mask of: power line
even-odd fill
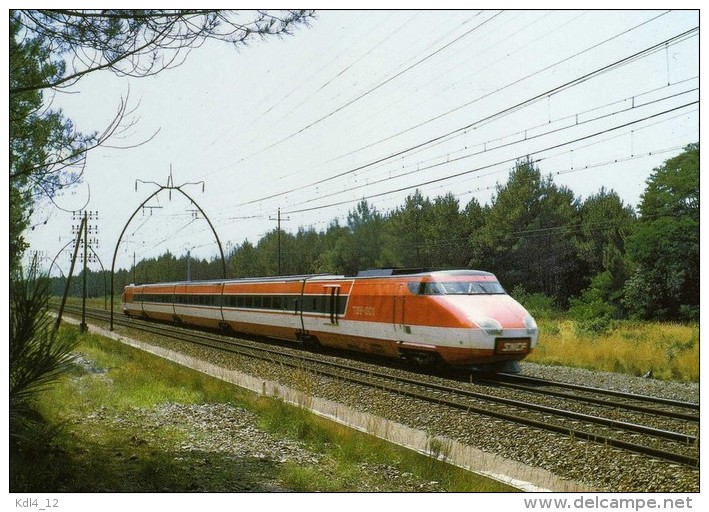
[[[664,49],[666,45],[674,44],[697,32],[698,28],[696,27],[640,51],[601,67],[593,71],[554,87],[516,104],[498,111],[481,119],[429,139],[425,141],[403,149],[391,154],[317,181],[296,187],[236,205],[237,206],[245,206],[269,199],[271,199],[328,182],[411,152],[417,149],[428,146],[470,129],[475,126],[494,120],[565,90],[645,56]]]
[[[685,94],[699,90],[695,88],[693,89],[647,102],[642,104],[635,104],[627,108],[582,121],[570,126],[565,126],[534,135],[530,136],[525,135],[525,139],[515,140],[507,143],[492,147],[488,147],[487,143],[478,144],[478,146],[483,145],[484,149],[453,158],[449,158],[442,162],[439,162],[424,166],[417,165],[416,169],[412,171],[404,172],[392,176],[391,174],[383,178],[344,189],[337,190],[331,193],[296,203],[294,206],[313,202],[337,195],[351,192],[355,190],[372,186],[387,181],[407,176],[438,167],[443,165],[447,165],[483,154],[488,152],[497,150],[512,146],[517,144],[530,142],[532,140],[553,134],[572,128],[576,128],[580,126],[646,106],[673,98]],[[526,130],[505,137],[505,138],[527,132]]]
[[[430,53],[397,73],[374,86],[325,115],[320,117],[287,136],[278,140],[246,158],[251,157],[269,150],[281,144],[306,131],[316,125],[338,113],[387,84],[451,46],[472,33],[479,28],[500,15],[501,11],[456,38],[442,47]]]
[[[470,174],[499,165],[508,164],[519,159],[519,155],[512,158],[503,160],[487,165],[419,183],[414,185],[410,185],[387,191],[367,196],[363,199],[370,199],[408,190]],[[688,106],[698,104],[698,100],[636,120],[629,122],[588,135],[583,136],[569,141],[552,145],[536,152],[541,153],[581,141],[622,128],[675,111]],[[299,213],[327,208],[353,202],[359,201],[363,198],[357,198],[309,208],[305,208],[287,211],[288,214]],[[546,158],[533,159],[533,163],[538,163]]]

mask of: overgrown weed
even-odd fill
[[[640,376],[651,370],[655,379],[699,382],[699,324],[660,323],[650,322],[616,321],[612,330],[598,334],[587,332],[580,334],[572,320],[541,319],[538,346],[528,360],[543,364],[566,365],[601,371],[608,371]]]

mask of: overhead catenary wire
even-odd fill
[[[332,161],[374,146],[398,136],[423,126],[431,122],[442,118],[491,96],[499,93],[507,89],[512,86],[520,83],[568,61],[578,57],[587,52],[597,48],[606,43],[660,18],[669,12],[666,11],[623,32],[606,39],[570,56],[555,62],[552,64],[525,76],[494,90],[489,93],[474,99],[447,112],[436,116],[396,134],[390,136],[368,145],[331,160]],[[290,191],[284,193],[293,192]]]
[[[421,13],[414,13],[414,15],[407,19],[397,28],[389,33],[382,39],[371,45],[367,51],[353,62],[349,64],[338,72],[335,76],[329,78],[305,99],[300,101],[298,105],[285,114],[278,116],[282,118],[286,117],[302,106],[317,93],[321,92],[360,61],[366,57],[380,45],[389,39],[395,36],[397,32]],[[254,117],[251,123],[242,128],[242,133],[248,133],[257,123],[262,122],[268,117],[270,113],[276,111],[278,107],[283,105],[285,101],[312,80],[312,76],[316,76],[324,69],[331,64],[340,62],[341,55],[337,55],[324,64],[316,71],[308,74],[305,80],[300,81],[296,86],[291,88],[288,92],[277,101],[271,105],[258,115]],[[209,144],[210,147],[214,146],[218,140],[227,136],[238,125],[231,125],[233,126],[223,132]],[[368,39],[368,34],[375,31],[377,27],[375,26],[369,30],[363,39]],[[265,94],[261,102],[271,97],[273,93]],[[237,162],[242,162],[254,155],[244,157]],[[206,173],[203,178],[219,170],[220,169]],[[385,19],[381,19],[377,25],[384,24]]]
[[[514,157],[502,160],[494,163],[422,182],[413,185],[409,185],[390,190],[377,193],[365,197],[365,199],[370,199],[417,188],[434,183],[437,183],[472,173],[498,165],[513,163],[525,155],[517,155]],[[677,107],[617,126],[567,141],[549,146],[538,151],[537,154],[543,153],[563,146],[568,145],[619,129],[650,119],[693,105],[698,104],[698,100]],[[285,210],[284,213],[289,214],[307,212],[360,201],[363,198],[357,198],[308,208]],[[537,163],[545,159],[540,157],[532,160],[533,163]]]
[[[630,107],[582,121],[571,126],[566,126],[536,134],[495,146],[489,146],[485,143],[477,144],[485,149],[468,153],[464,155],[446,159],[443,161],[439,161],[442,157],[440,155],[434,159],[435,163],[431,163],[426,165],[421,166],[422,162],[415,164],[416,169],[406,172],[401,172],[397,174],[390,174],[382,178],[370,181],[364,184],[357,185],[305,200],[295,204],[294,206],[318,201],[325,198],[346,193],[350,193],[354,190],[370,187],[377,184],[432,169],[440,166],[447,165],[497,150],[506,148],[517,144],[524,143],[569,129],[574,128],[603,119],[666,100],[685,94],[698,91],[696,88],[662,98],[654,100],[641,104],[634,104]],[[517,132],[512,135],[518,135],[524,132]]]
[[[609,71],[640,58],[644,55],[648,55],[664,49],[664,45],[675,43],[697,32],[699,28],[695,27],[691,29],[621,59],[617,60],[578,77],[537,94],[527,99],[470,123],[428,139],[422,142],[407,147],[390,154],[313,182],[237,204],[236,207],[245,206],[266,200],[284,196],[288,194],[317,186],[403,155],[423,147],[428,146],[469,129],[477,125],[503,116],[516,111],[526,106],[544,99],[552,95],[584,82]]]
[[[331,179],[332,176],[340,172],[352,169],[376,158],[388,156],[390,151],[394,151],[398,149],[404,149],[411,146],[415,143],[425,141],[425,136],[414,136],[419,130],[428,129],[430,134],[439,135],[449,131],[454,128],[467,124],[460,121],[460,114],[471,113],[467,117],[471,122],[515,104],[519,101],[532,97],[535,92],[548,89],[550,84],[549,80],[555,77],[557,83],[564,82],[562,78],[569,79],[582,74],[581,71],[588,71],[601,65],[601,57],[607,62],[614,58],[622,56],[620,47],[615,44],[602,49],[603,57],[600,51],[587,58],[579,58],[569,61],[569,65],[557,70],[553,76],[549,73],[536,79],[528,85],[528,87],[511,90],[504,90],[494,97],[494,102],[486,100],[455,111],[451,111],[452,107],[460,106],[470,100],[475,96],[480,95],[480,91],[488,92],[490,89],[487,81],[484,86],[470,90],[477,91],[473,94],[461,95],[466,93],[460,83],[462,74],[458,74],[455,78],[456,81],[446,81],[441,77],[434,76],[438,72],[442,73],[449,69],[454,62],[442,59],[431,59],[425,67],[416,68],[418,72],[403,76],[407,79],[395,84],[401,89],[401,94],[389,94],[389,88],[377,90],[376,99],[387,100],[383,104],[384,108],[369,111],[370,106],[374,101],[375,94],[371,94],[366,104],[355,104],[363,115],[369,116],[374,120],[382,120],[394,110],[387,110],[386,116],[381,115],[383,111],[396,101],[401,100],[401,107],[398,112],[406,112],[406,108],[410,109],[412,115],[403,114],[403,118],[387,126],[385,131],[375,131],[374,126],[369,137],[361,136],[358,126],[354,121],[343,134],[341,138],[347,139],[348,144],[332,144],[320,147],[311,141],[300,140],[295,141],[287,147],[280,148],[276,151],[266,152],[265,157],[252,165],[253,169],[237,170],[240,172],[233,172],[228,176],[224,176],[225,179],[220,181],[218,186],[223,188],[225,192],[230,188],[233,192],[228,201],[221,198],[209,205],[210,213],[215,212],[215,224],[226,226],[236,223],[238,227],[232,229],[224,228],[225,232],[234,240],[243,233],[253,240],[253,234],[250,230],[252,225],[258,225],[258,223],[249,223],[249,220],[266,219],[275,212],[277,207],[282,207],[284,212],[295,210],[302,206],[320,206],[324,208],[318,211],[325,211],[325,203],[331,198],[344,198],[343,194],[361,194],[361,197],[351,198],[356,201],[372,197],[376,197],[377,201],[372,204],[381,209],[383,205],[395,207],[396,201],[400,202],[403,195],[391,192],[386,195],[375,196],[371,194],[390,191],[387,189],[398,189],[405,185],[417,186],[423,183],[428,183],[431,179],[450,174],[456,174],[461,171],[469,170],[473,166],[477,167],[494,161],[501,161],[503,157],[512,156],[512,152],[523,157],[529,154],[533,157],[543,156],[543,172],[556,175],[562,175],[567,172],[581,172],[585,169],[598,168],[603,160],[594,158],[594,149],[579,151],[583,147],[588,147],[592,144],[600,144],[600,140],[615,141],[603,146],[598,146],[598,156],[605,152],[605,156],[612,154],[618,157],[617,161],[628,161],[624,149],[630,148],[630,153],[638,155],[657,154],[662,151],[657,149],[659,145],[656,140],[651,139],[649,131],[638,138],[638,134],[642,128],[640,123],[632,126],[634,135],[628,141],[626,128],[620,129],[614,132],[608,133],[609,137],[601,135],[593,139],[589,139],[587,144],[583,142],[563,146],[544,155],[537,154],[537,148],[549,146],[541,143],[546,141],[542,134],[550,136],[555,133],[562,136],[564,140],[569,140],[578,135],[582,135],[583,130],[576,131],[575,127],[561,128],[567,121],[572,122],[571,116],[581,116],[582,112],[593,112],[585,115],[586,130],[590,131],[591,124],[588,117],[598,118],[600,123],[602,116],[595,114],[606,114],[602,107],[611,104],[620,104],[632,96],[637,102],[638,106],[646,101],[639,99],[642,93],[638,94],[633,93],[644,87],[650,88],[646,84],[654,84],[658,76],[659,62],[659,57],[654,57],[636,65],[637,69],[652,70],[653,75],[646,75],[651,80],[639,80],[633,84],[627,83],[617,89],[612,88],[602,91],[606,94],[588,95],[589,100],[599,100],[586,102],[582,93],[593,90],[598,91],[607,86],[588,81],[584,87],[574,87],[569,94],[565,94],[557,100],[550,100],[549,96],[540,100],[534,107],[514,115],[504,115],[496,119],[492,119],[486,123],[478,124],[469,130],[454,134],[449,139],[442,139],[434,143],[422,146],[390,159],[385,159],[379,163],[356,170],[350,174],[337,179]],[[307,104],[307,98],[312,97],[318,100],[317,105],[318,109],[317,116],[329,113],[332,108],[336,106],[334,101],[329,102],[330,110],[325,110],[326,103],[321,102],[322,98],[317,98],[309,94],[318,87],[326,87],[330,101],[335,96],[340,104],[351,99],[382,79],[381,68],[372,68],[378,76],[377,80],[363,80],[353,72],[350,76],[349,69],[353,69],[356,63],[355,58],[361,58],[369,52],[374,52],[373,47],[360,40],[357,40],[356,52],[353,45],[348,46],[354,51],[346,52],[342,51],[343,46],[332,45],[332,49],[340,49],[340,51],[330,53],[324,52],[316,54],[319,60],[313,60],[314,66],[304,67],[297,70],[315,69],[326,70],[326,72],[320,74],[319,79],[314,79],[310,82],[300,82],[298,78],[304,79],[306,73],[292,74],[294,80],[281,83],[286,86],[274,91],[282,94],[271,96],[273,101],[267,104],[263,103],[259,106],[259,110],[262,114],[268,108],[268,114],[279,113],[299,113],[300,126],[290,126],[286,131],[286,126],[283,122],[280,127],[281,119],[276,120],[275,116],[270,116],[269,121],[273,122],[270,133],[265,131],[266,126],[262,123],[256,126],[263,129],[257,133],[247,133],[245,137],[252,136],[263,145],[267,145],[286,133],[290,133],[304,126],[316,116],[309,118],[304,111],[298,109]],[[494,189],[496,185],[489,185],[490,181],[497,178],[493,175],[511,171],[511,167],[503,163],[497,166],[469,174],[454,176],[446,180],[423,185],[419,187],[424,195],[434,196],[437,190],[442,190],[441,195],[447,191],[456,196],[461,196],[460,190],[466,190],[463,194],[469,194],[472,184],[480,190],[489,190]],[[473,61],[479,56],[476,52],[483,52],[482,47],[487,43],[493,44],[496,38],[486,38],[484,44],[473,45],[473,37],[465,41],[466,53],[456,60],[455,65],[462,67],[461,71],[470,73],[472,69],[485,69],[485,65],[493,60],[492,52],[478,63]],[[686,44],[672,51],[671,46],[667,45],[660,51],[665,52],[661,55],[663,70],[666,66],[665,58],[669,55],[671,59],[669,63],[674,67],[677,60],[677,55],[681,55],[682,62],[687,63],[687,54],[692,58],[690,45]],[[495,25],[495,35],[503,34],[507,35],[518,29],[526,27],[526,23],[532,21],[531,16],[521,14],[513,26],[508,24],[512,13],[507,12],[510,16],[504,18],[505,26],[500,23]],[[326,217],[344,219],[346,215],[343,208],[337,209],[333,207],[329,212],[317,215],[310,215],[306,212],[300,215],[297,223],[319,222],[326,224],[331,221],[319,220]],[[507,53],[518,50],[528,44],[530,39],[536,40],[542,38],[544,31],[533,30],[514,41],[511,45],[502,47]],[[574,39],[574,45],[568,44],[568,53],[576,54],[578,50],[582,50],[599,39],[593,37],[601,33],[600,26],[598,33],[585,33],[583,38]],[[524,61],[542,68],[541,62],[549,63],[552,59],[551,54],[544,54],[545,59],[535,60],[534,52],[541,52],[543,48],[528,48],[529,51],[519,52],[518,63],[522,57],[528,60]],[[220,163],[225,162],[232,148],[232,155],[238,155],[237,151],[254,148],[244,147],[245,140],[234,140],[230,147],[217,148],[218,157],[222,159]],[[650,167],[657,165],[658,159],[654,159],[653,164],[646,167],[645,171],[641,170],[642,164],[638,165],[618,167],[620,178],[627,170],[640,184],[643,178],[642,173],[648,171]],[[663,37],[657,36],[653,42],[671,36],[670,30],[681,31],[668,21],[662,23],[662,29],[655,27],[651,30],[643,30],[643,35],[667,34]],[[521,75],[528,76],[528,72],[534,70],[529,66],[518,66],[513,73],[502,73],[506,80],[498,80],[502,85]],[[676,127],[668,125],[666,132],[669,136],[667,142],[671,144],[677,144],[682,139],[687,137],[683,134],[688,130],[679,131]],[[625,48],[632,48],[639,51],[651,43],[641,45],[639,34],[633,34],[623,40],[626,44]],[[410,56],[414,52],[402,52],[392,57],[391,70],[401,70],[400,64],[404,62],[410,64],[414,60],[406,60],[401,57]],[[602,37],[621,32],[629,26],[625,17],[622,22],[612,25],[612,29],[605,30]],[[338,61],[342,64],[336,68],[331,66],[327,67],[323,59],[336,53],[348,58]],[[622,117],[626,121],[630,121],[632,116],[636,116],[638,112],[647,113],[653,106],[648,106],[643,110],[636,110],[627,114],[622,113],[624,109],[620,108],[611,109],[618,112],[618,118]],[[355,86],[355,78],[359,79],[356,85],[361,88],[356,91],[352,88],[348,91],[334,87],[330,89],[330,85],[339,86],[344,84],[345,80],[338,82],[339,78],[345,78]],[[514,144],[517,137],[522,138],[522,133],[529,131],[532,141],[535,136],[538,142],[528,144]],[[417,116],[413,110],[413,103],[422,100],[427,100],[430,98],[435,100],[425,106],[430,108],[422,109]],[[559,24],[561,17],[549,15],[548,22],[544,21],[544,30],[548,30]],[[278,197],[257,199],[249,206],[243,206],[243,201],[250,200],[261,195],[266,196],[269,192],[273,193],[284,191]],[[452,90],[450,96],[440,98],[445,101],[437,103],[435,99],[438,92],[446,87],[446,83]],[[248,180],[250,174],[242,174],[253,171],[252,176],[258,175],[269,186],[265,190],[257,183]],[[671,77],[667,71],[667,79],[670,83],[675,79],[679,81],[687,75],[686,70],[681,73],[675,73],[673,68]],[[176,235],[182,239],[186,236],[198,236],[196,231],[188,228]],[[294,186],[306,185],[313,182],[313,187],[309,189],[301,189],[294,193],[287,192]],[[427,78],[429,83],[435,82],[435,89],[426,90],[421,86]],[[495,49],[495,62],[503,62],[505,54]],[[635,193],[628,185],[622,184],[620,189],[631,195]],[[611,76],[618,77],[620,83],[627,75],[624,70]],[[481,155],[480,160],[473,163],[467,162],[464,158],[473,159],[473,155]],[[570,107],[581,105],[588,108],[576,108],[580,112],[567,115],[572,111]],[[522,120],[522,114],[537,116],[532,121]],[[588,182],[588,186],[580,186],[579,189],[589,194],[588,188],[592,188],[593,184]],[[205,159],[207,169],[203,171],[214,173],[208,169],[214,160]],[[598,81],[607,84],[611,82],[610,75]],[[438,117],[444,112],[457,112],[449,117]],[[347,111],[339,112],[337,121],[344,120],[344,115]],[[536,84],[540,84],[546,79],[546,87],[530,87]],[[270,91],[264,89],[263,100],[268,99]],[[240,129],[245,124],[236,122],[228,127],[235,126]],[[324,164],[338,160],[337,164],[326,168]],[[688,124],[692,125],[695,118],[687,115]],[[370,154],[360,153],[359,148],[366,148]],[[564,30],[566,34],[570,33],[574,27],[570,26]],[[633,17],[636,21],[642,18],[646,19],[647,15]],[[441,24],[435,27],[431,26],[431,31],[428,35],[434,33],[434,28],[440,28]],[[390,178],[398,178],[399,181],[389,181],[386,185],[385,182]],[[276,60],[268,65],[275,70]],[[314,164],[310,167],[305,165],[307,159]],[[322,123],[319,131],[324,131],[326,123]],[[387,141],[376,147],[377,142],[371,143],[375,141]],[[626,96],[621,100],[614,100],[622,94]],[[511,60],[500,66],[512,65]],[[463,48],[463,44],[457,47],[458,53]],[[302,154],[296,153],[292,150],[302,150]],[[296,183],[296,173],[302,173],[299,177]],[[662,96],[666,97],[671,94],[662,92]],[[360,30],[356,34],[358,38],[363,32]],[[244,121],[248,122],[252,118],[244,117]],[[286,98],[290,101],[279,102],[279,100]],[[305,84],[301,89],[296,89],[300,84]],[[326,124],[328,127],[333,126],[335,122]],[[562,184],[565,180],[561,178],[557,181]],[[414,98],[411,91],[415,92],[418,96]],[[621,123],[613,117],[615,124]],[[339,96],[334,95],[337,91],[341,91]],[[479,179],[484,176],[490,176],[491,178]],[[564,16],[564,21],[568,21],[568,16]],[[464,63],[465,59],[470,59],[469,63]],[[382,36],[382,32],[376,32],[377,35]],[[286,168],[289,168],[288,173],[284,174]],[[579,70],[572,76],[573,70]],[[439,105],[444,108],[432,108]],[[379,18],[372,18],[373,23]],[[550,128],[559,129],[551,132]],[[389,146],[384,150],[384,143]],[[417,51],[419,57],[424,55]],[[478,194],[481,199],[486,196]],[[678,89],[667,89],[674,92]],[[597,126],[600,129],[608,126]],[[401,18],[393,20],[397,23]],[[362,26],[371,27],[371,25],[357,25]],[[151,239],[157,240],[159,235]],[[647,98],[654,100],[655,96]],[[401,133],[400,140],[396,138]],[[280,153],[277,159],[275,153]],[[320,134],[309,133],[313,136]],[[240,183],[243,175],[244,182]],[[327,181],[320,180],[327,177]],[[568,167],[563,166],[570,162]],[[662,16],[668,17],[664,12]],[[451,29],[450,25],[445,29]],[[487,29],[486,34],[491,33]],[[633,52],[626,50],[628,54]],[[440,77],[441,81],[435,81]],[[495,149],[500,153],[494,153]],[[589,172],[589,178],[593,174]],[[335,121],[334,115],[331,120]],[[219,125],[215,122],[214,127]],[[593,124],[594,130],[597,125]],[[682,147],[678,145],[671,147]],[[201,167],[197,165],[192,168]],[[428,39],[433,40],[434,36]],[[655,119],[662,119],[662,116]],[[214,120],[221,121],[221,118]],[[425,46],[421,44],[419,48]],[[456,101],[451,101],[454,97]],[[667,102],[674,101],[668,99]],[[286,165],[281,164],[286,161]],[[600,172],[605,173],[605,169]],[[578,102],[579,97],[582,101]],[[531,133],[536,130],[535,134]],[[554,158],[553,163],[550,161]],[[656,16],[656,12],[652,16]],[[343,74],[335,74],[339,72]],[[572,101],[576,101],[575,105]],[[477,129],[483,127],[485,129]],[[326,139],[322,139],[324,143]],[[328,81],[335,80],[335,82]]]
[[[299,135],[327,119],[349,107],[394,80],[441,52],[445,50],[501,14],[502,10],[488,19],[484,21],[457,37],[452,41],[421,58],[415,62],[368,89],[362,93],[326,114],[312,121],[303,127],[287,136],[282,138],[263,148],[250,156],[253,156],[269,150]]]

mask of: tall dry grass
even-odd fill
[[[622,321],[615,323],[613,329],[604,334],[595,335],[579,332],[572,320],[539,319],[540,332],[537,350],[527,359],[532,362],[572,366],[595,370],[617,372],[632,375],[642,375],[651,370],[654,378],[665,380],[675,380],[689,382],[699,382],[699,324],[686,324]]]

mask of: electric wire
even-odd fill
[[[314,182],[294,187],[288,190],[264,196],[260,198],[238,204],[234,206],[245,206],[282,196],[319,185],[342,177],[392,159],[448,138],[453,135],[470,129],[478,124],[499,118],[552,95],[589,80],[594,77],[607,72],[627,63],[632,62],[644,55],[650,54],[663,49],[665,45],[673,44],[687,36],[695,33],[699,29],[696,27],[645,49],[601,67],[593,71],[554,87],[516,104],[496,112],[466,125],[397,151],[391,154]]]
[[[280,139],[245,158],[249,158],[269,150],[285,142],[306,131],[325,120],[340,112],[394,80],[400,77],[407,72],[448,48],[503,13],[500,11],[488,19],[482,22],[447,44],[418,60],[409,66],[398,72],[338,107],[327,114],[318,118],[296,131],[285,137]]]
[[[409,185],[391,190],[369,195],[364,199],[371,199],[395,193],[413,189],[466,175],[498,165],[507,164],[517,161],[520,157],[519,155],[512,158],[505,159],[494,163],[446,176],[433,179],[413,185]],[[578,142],[606,133],[616,130],[684,108],[688,106],[698,104],[698,100],[657,113],[610,128],[591,134],[587,135],[568,141],[549,146],[536,152],[538,154]],[[302,213],[360,201],[362,198],[357,198],[314,207],[289,210],[282,212],[288,214]],[[545,158],[536,158],[531,162],[536,164]]]
[[[496,150],[502,149],[522,143],[526,143],[542,137],[561,132],[570,128],[576,128],[585,124],[594,122],[637,109],[686,94],[692,92],[696,92],[698,88],[693,89],[641,104],[634,105],[625,109],[620,110],[582,121],[571,126],[565,126],[530,136],[527,136],[523,139],[510,141],[510,142],[491,147],[488,147],[487,143],[478,144],[478,146],[483,145],[484,149],[453,158],[449,158],[442,162],[438,162],[423,166],[412,164],[417,166],[415,170],[387,176],[358,185],[343,189],[339,189],[331,193],[308,199],[295,204],[294,206],[305,204],[321,200],[325,198],[346,193],[351,193],[352,191],[371,186],[387,181],[407,176],[435,168],[443,165],[447,165],[487,153]],[[516,134],[525,133],[526,131],[516,133]]]

